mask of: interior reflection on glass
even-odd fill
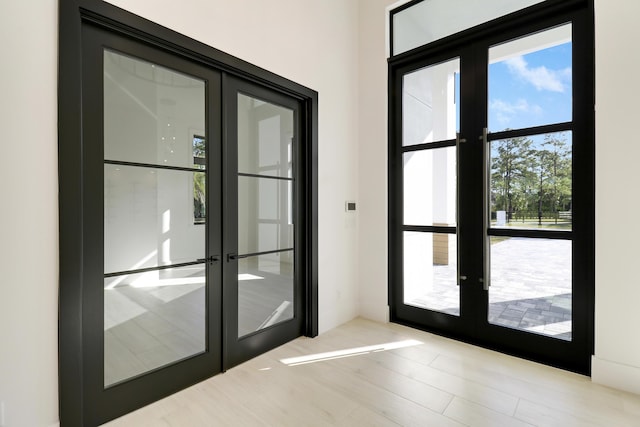
[[[265,178],[238,176],[238,183],[238,250],[240,254],[254,253],[282,249],[293,248],[294,228],[291,215],[293,199],[292,188],[290,181]]]
[[[294,136],[294,114],[293,110],[267,102],[239,93],[237,98],[238,106],[238,173],[255,174],[282,177],[292,177],[292,140]]]
[[[489,51],[488,88],[488,132],[494,132],[572,121],[572,62],[571,23],[491,47]]]
[[[567,240],[491,236],[491,279],[489,291],[489,323],[569,341],[572,337],[572,242]]]
[[[439,64],[429,66],[407,74],[403,76],[402,102],[403,114],[403,146],[407,146],[434,142],[455,139],[459,123],[459,82],[460,60],[456,58]]]
[[[110,386],[127,379],[205,351],[206,345],[205,335],[206,327],[205,268],[201,265],[187,267],[152,271],[105,278],[104,283],[104,386]]]
[[[490,226],[494,228],[514,228],[556,230],[572,230],[572,132],[558,132],[549,134],[510,138],[491,142],[490,209],[491,220]]]
[[[152,63],[114,52],[104,51],[104,94],[104,386],[110,386],[158,368],[201,353],[206,350],[206,280],[204,264],[196,262],[205,257],[205,227],[198,225],[206,217],[206,175],[205,82]],[[180,268],[157,268],[181,263],[194,263]]]
[[[292,318],[294,314],[294,251],[285,251],[277,253],[256,256],[240,259],[238,266],[238,338]]]
[[[403,239],[403,281],[404,304],[454,315],[460,315],[460,299],[459,286],[457,286],[457,243],[455,234],[416,232],[403,232]]]
[[[456,147],[445,147],[447,148],[430,149],[403,153],[403,201],[404,225],[410,225],[456,226]]]
[[[205,139],[205,85],[204,81],[168,69],[155,64],[105,50],[104,55],[104,154],[105,160],[133,162],[166,166],[194,168],[193,136],[198,135]]]
[[[131,166],[104,164],[104,272],[109,273],[194,261],[205,256],[205,229],[194,224],[193,215],[193,183],[201,173],[176,170],[170,170]]]

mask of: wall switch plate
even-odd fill
[[[351,212],[356,211],[356,202],[354,201],[349,201],[345,202],[345,211],[347,212]]]

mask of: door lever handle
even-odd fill
[[[197,259],[198,262],[207,262],[211,265],[215,262],[219,261],[219,256],[217,255],[213,255],[206,258]]]

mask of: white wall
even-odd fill
[[[0,1],[0,39],[2,43],[2,67],[0,73],[0,225],[0,400],[5,404],[5,425],[13,427],[24,426],[47,426],[57,421],[57,306],[58,275],[57,238],[57,89],[57,2],[49,0],[33,1]]]
[[[640,32],[636,17],[640,15],[640,3],[633,0],[596,0],[596,271],[595,356],[593,360],[593,381],[640,394],[640,342],[637,331],[640,326],[640,277],[635,269],[640,255],[640,222],[637,215],[640,210],[640,199],[635,188],[640,182],[638,131],[640,84],[635,72],[640,66],[640,55],[637,48]]]
[[[387,286],[387,161],[387,96],[386,23],[385,7],[393,3],[393,0],[359,0],[359,102],[358,121],[360,133],[357,158],[358,166],[358,265],[359,303],[360,315],[375,320],[388,321]]]

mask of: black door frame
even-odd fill
[[[507,353],[586,374],[590,374],[590,363],[593,352],[593,324],[595,275],[594,268],[595,173],[594,118],[594,65],[593,2],[589,0],[575,0],[563,1],[550,0],[396,56],[389,59],[389,300],[391,320]],[[572,312],[574,321],[572,342],[568,342],[492,325],[487,323],[488,294],[478,282],[485,267],[482,257],[471,257],[467,254],[483,254],[485,242],[480,231],[484,226],[481,176],[484,156],[482,144],[477,143],[486,119],[487,73],[484,59],[476,59],[476,55],[486,55],[485,47],[570,21],[573,26],[573,65],[575,79],[573,93],[573,121],[569,128],[573,131],[573,196],[575,212],[572,232],[555,238],[570,238],[573,242],[573,257],[572,280],[574,291]],[[458,224],[458,232],[466,244],[463,268],[473,282],[461,286],[461,310],[471,317],[464,319],[442,313],[404,306],[402,294],[402,234],[403,228],[402,199],[402,154],[407,148],[402,149],[402,77],[404,73],[459,56],[461,59],[461,75],[466,76],[466,85],[461,82],[461,98],[472,99],[472,104],[461,104],[461,136],[470,142],[463,144],[459,154],[459,168],[465,175],[477,178],[471,187],[460,188],[460,212],[478,212],[475,222]],[[520,232],[528,237],[554,237],[542,232]],[[503,234],[502,230],[492,229],[489,234]],[[501,135],[497,133],[488,139],[496,139]],[[541,127],[542,134],[551,130]]]
[[[58,118],[60,267],[59,286],[59,405],[61,424],[72,426],[97,425],[152,402],[213,375],[231,366],[208,354],[189,359],[203,358],[198,369],[173,366],[155,371],[152,379],[143,377],[111,387],[105,391],[99,373],[91,372],[96,360],[102,361],[100,338],[91,336],[97,324],[102,325],[102,307],[98,310],[88,300],[96,297],[88,284],[103,276],[102,248],[96,251],[94,241],[102,241],[101,228],[91,222],[91,216],[102,216],[101,205],[84,189],[100,184],[102,169],[92,175],[88,170],[103,153],[88,143],[86,132],[99,132],[103,127],[96,123],[88,128],[83,117],[83,108],[90,108],[91,100],[84,98],[83,85],[102,83],[84,81],[84,67],[94,67],[85,51],[90,43],[103,43],[110,37],[120,43],[141,47],[153,58],[165,63],[171,56],[180,64],[190,64],[196,75],[232,76],[296,100],[301,110],[301,157],[299,162],[300,190],[299,210],[304,213],[304,221],[296,231],[302,235],[297,252],[301,267],[298,273],[304,289],[300,306],[303,318],[296,333],[312,337],[318,335],[318,275],[317,236],[318,214],[317,193],[318,93],[312,90],[123,10],[99,0],[61,0],[59,6],[59,41]],[[223,112],[211,105],[207,111],[209,125],[222,122]],[[217,304],[217,296],[212,294],[208,304]],[[216,340],[219,336],[216,332],[208,338]],[[209,86],[218,84],[213,76]],[[212,272],[221,267],[215,266],[208,269]],[[219,192],[215,189],[212,197],[218,197]],[[207,248],[210,253],[218,248]]]

